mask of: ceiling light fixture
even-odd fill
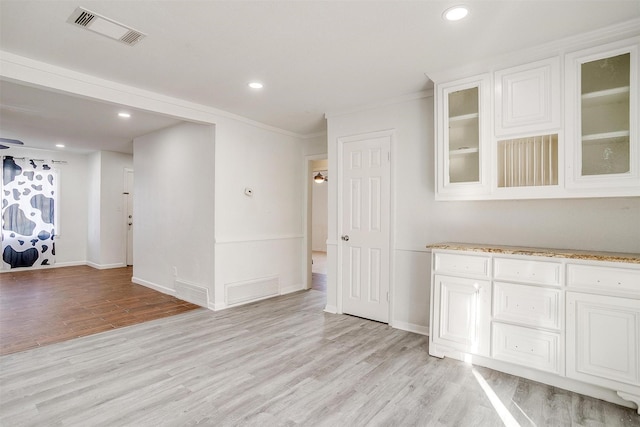
[[[129,118],[131,117],[130,113],[125,112],[122,112],[118,113],[118,116],[122,118]]]
[[[61,148],[65,148],[65,144],[59,143],[55,145],[56,147]]]
[[[315,182],[320,184],[321,183],[328,181],[328,177],[324,176],[323,175],[321,172],[318,172],[317,175],[314,176],[314,180]]]
[[[261,89],[263,88],[263,84],[259,82],[252,82],[248,84],[249,87],[253,89]]]
[[[468,15],[468,8],[459,4],[458,6],[454,6],[447,9],[443,12],[443,18],[450,21],[456,21],[460,20],[464,18]]]

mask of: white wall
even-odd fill
[[[327,154],[327,148],[328,150],[327,141],[327,133],[323,133],[306,138],[302,141],[302,146],[303,154],[306,156],[325,154]]]
[[[430,254],[425,248],[427,244],[446,241],[626,252],[640,252],[640,198],[524,200],[511,201],[439,202],[434,201],[434,150],[433,97],[406,100],[393,104],[344,115],[329,116],[328,123],[329,158],[330,168],[337,167],[337,137],[387,129],[396,129],[392,157],[392,189],[394,201],[393,234],[396,240],[393,249],[392,324],[406,329],[427,332],[429,316]],[[327,310],[332,311],[337,307],[336,291],[337,241],[337,188],[335,180],[329,180],[329,226]]]
[[[101,252],[101,229],[100,225],[101,221],[100,215],[101,211],[100,203],[101,167],[101,152],[94,152],[87,155],[88,167],[88,174],[87,187],[88,193],[87,202],[87,213],[88,217],[87,230],[87,249],[86,260],[89,265],[99,265]]]
[[[216,266],[215,276],[216,290],[213,307],[220,309],[228,306],[225,294],[226,286],[249,282],[259,282],[252,291],[247,288],[247,298],[261,293],[262,279],[277,278],[279,283],[278,292],[284,293],[302,289],[304,284],[303,267],[303,223],[304,201],[303,144],[299,138],[253,126],[238,121],[221,118],[216,124],[215,188],[216,200],[215,214]],[[245,195],[245,187],[254,191],[252,196]]]
[[[214,126],[185,123],[136,138],[134,142],[134,217],[136,221],[134,229],[134,254],[133,281],[171,294],[175,293],[174,280],[178,279],[208,289],[213,294],[214,262]],[[177,269],[177,278],[173,275]]]
[[[12,147],[6,150],[2,150],[2,155],[9,155],[17,157],[24,157],[38,159],[67,161],[67,164],[56,164],[55,168],[59,170],[60,192],[59,196],[58,213],[59,224],[55,241],[56,249],[56,266],[74,265],[85,264],[87,252],[88,196],[88,183],[89,179],[88,166],[88,159],[86,155],[69,153],[62,151],[51,151]]]

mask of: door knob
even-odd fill
[[[348,235],[344,235],[340,237],[342,238],[341,239],[344,241],[349,241],[349,237]]]

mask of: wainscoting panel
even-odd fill
[[[215,276],[215,295],[210,295],[210,306],[215,310],[222,310],[230,306],[241,304],[286,293],[290,293],[304,289],[304,278],[306,274],[306,261],[303,248],[303,239],[298,236],[283,235],[279,238],[273,237],[261,239],[245,240],[239,238],[234,241],[227,239],[223,243],[216,241],[215,257],[216,261]]]
[[[273,296],[279,295],[279,278],[275,275],[274,277],[270,277],[241,282],[229,283],[225,284],[225,302],[228,306],[247,302]]]

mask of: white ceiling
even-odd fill
[[[469,18],[458,22],[444,22],[441,12],[458,1],[152,1],[99,1],[87,0],[65,1],[0,0],[0,50],[227,111],[304,136],[325,130],[324,113],[346,110],[423,90],[431,86],[426,74],[459,66],[627,20],[640,17],[640,1],[636,0],[512,0],[508,1],[468,0],[461,2],[470,6]],[[49,135],[75,132],[88,140],[114,137],[112,151],[123,151],[121,140],[138,136],[102,122],[107,133],[97,138],[93,132],[111,107],[104,105],[89,107],[88,101],[26,88],[4,82],[0,87],[2,130],[41,126],[40,121],[48,122]],[[135,46],[128,46],[69,24],[65,21],[78,5],[149,34]],[[266,86],[260,91],[248,89],[247,82],[260,80]],[[159,118],[153,126],[164,127],[171,123]],[[74,116],[79,111],[96,113],[90,117]],[[10,105],[36,110],[37,115]],[[76,120],[60,118],[62,111]]]
[[[64,144],[66,150],[77,152],[86,152],[104,150],[127,153],[133,153],[133,138],[179,123],[179,121],[171,118],[120,107],[116,105],[80,98],[0,80],[0,136],[23,141],[28,147],[47,149],[56,149],[55,144]],[[118,117],[118,112],[127,112],[131,114],[131,118],[125,119]]]

